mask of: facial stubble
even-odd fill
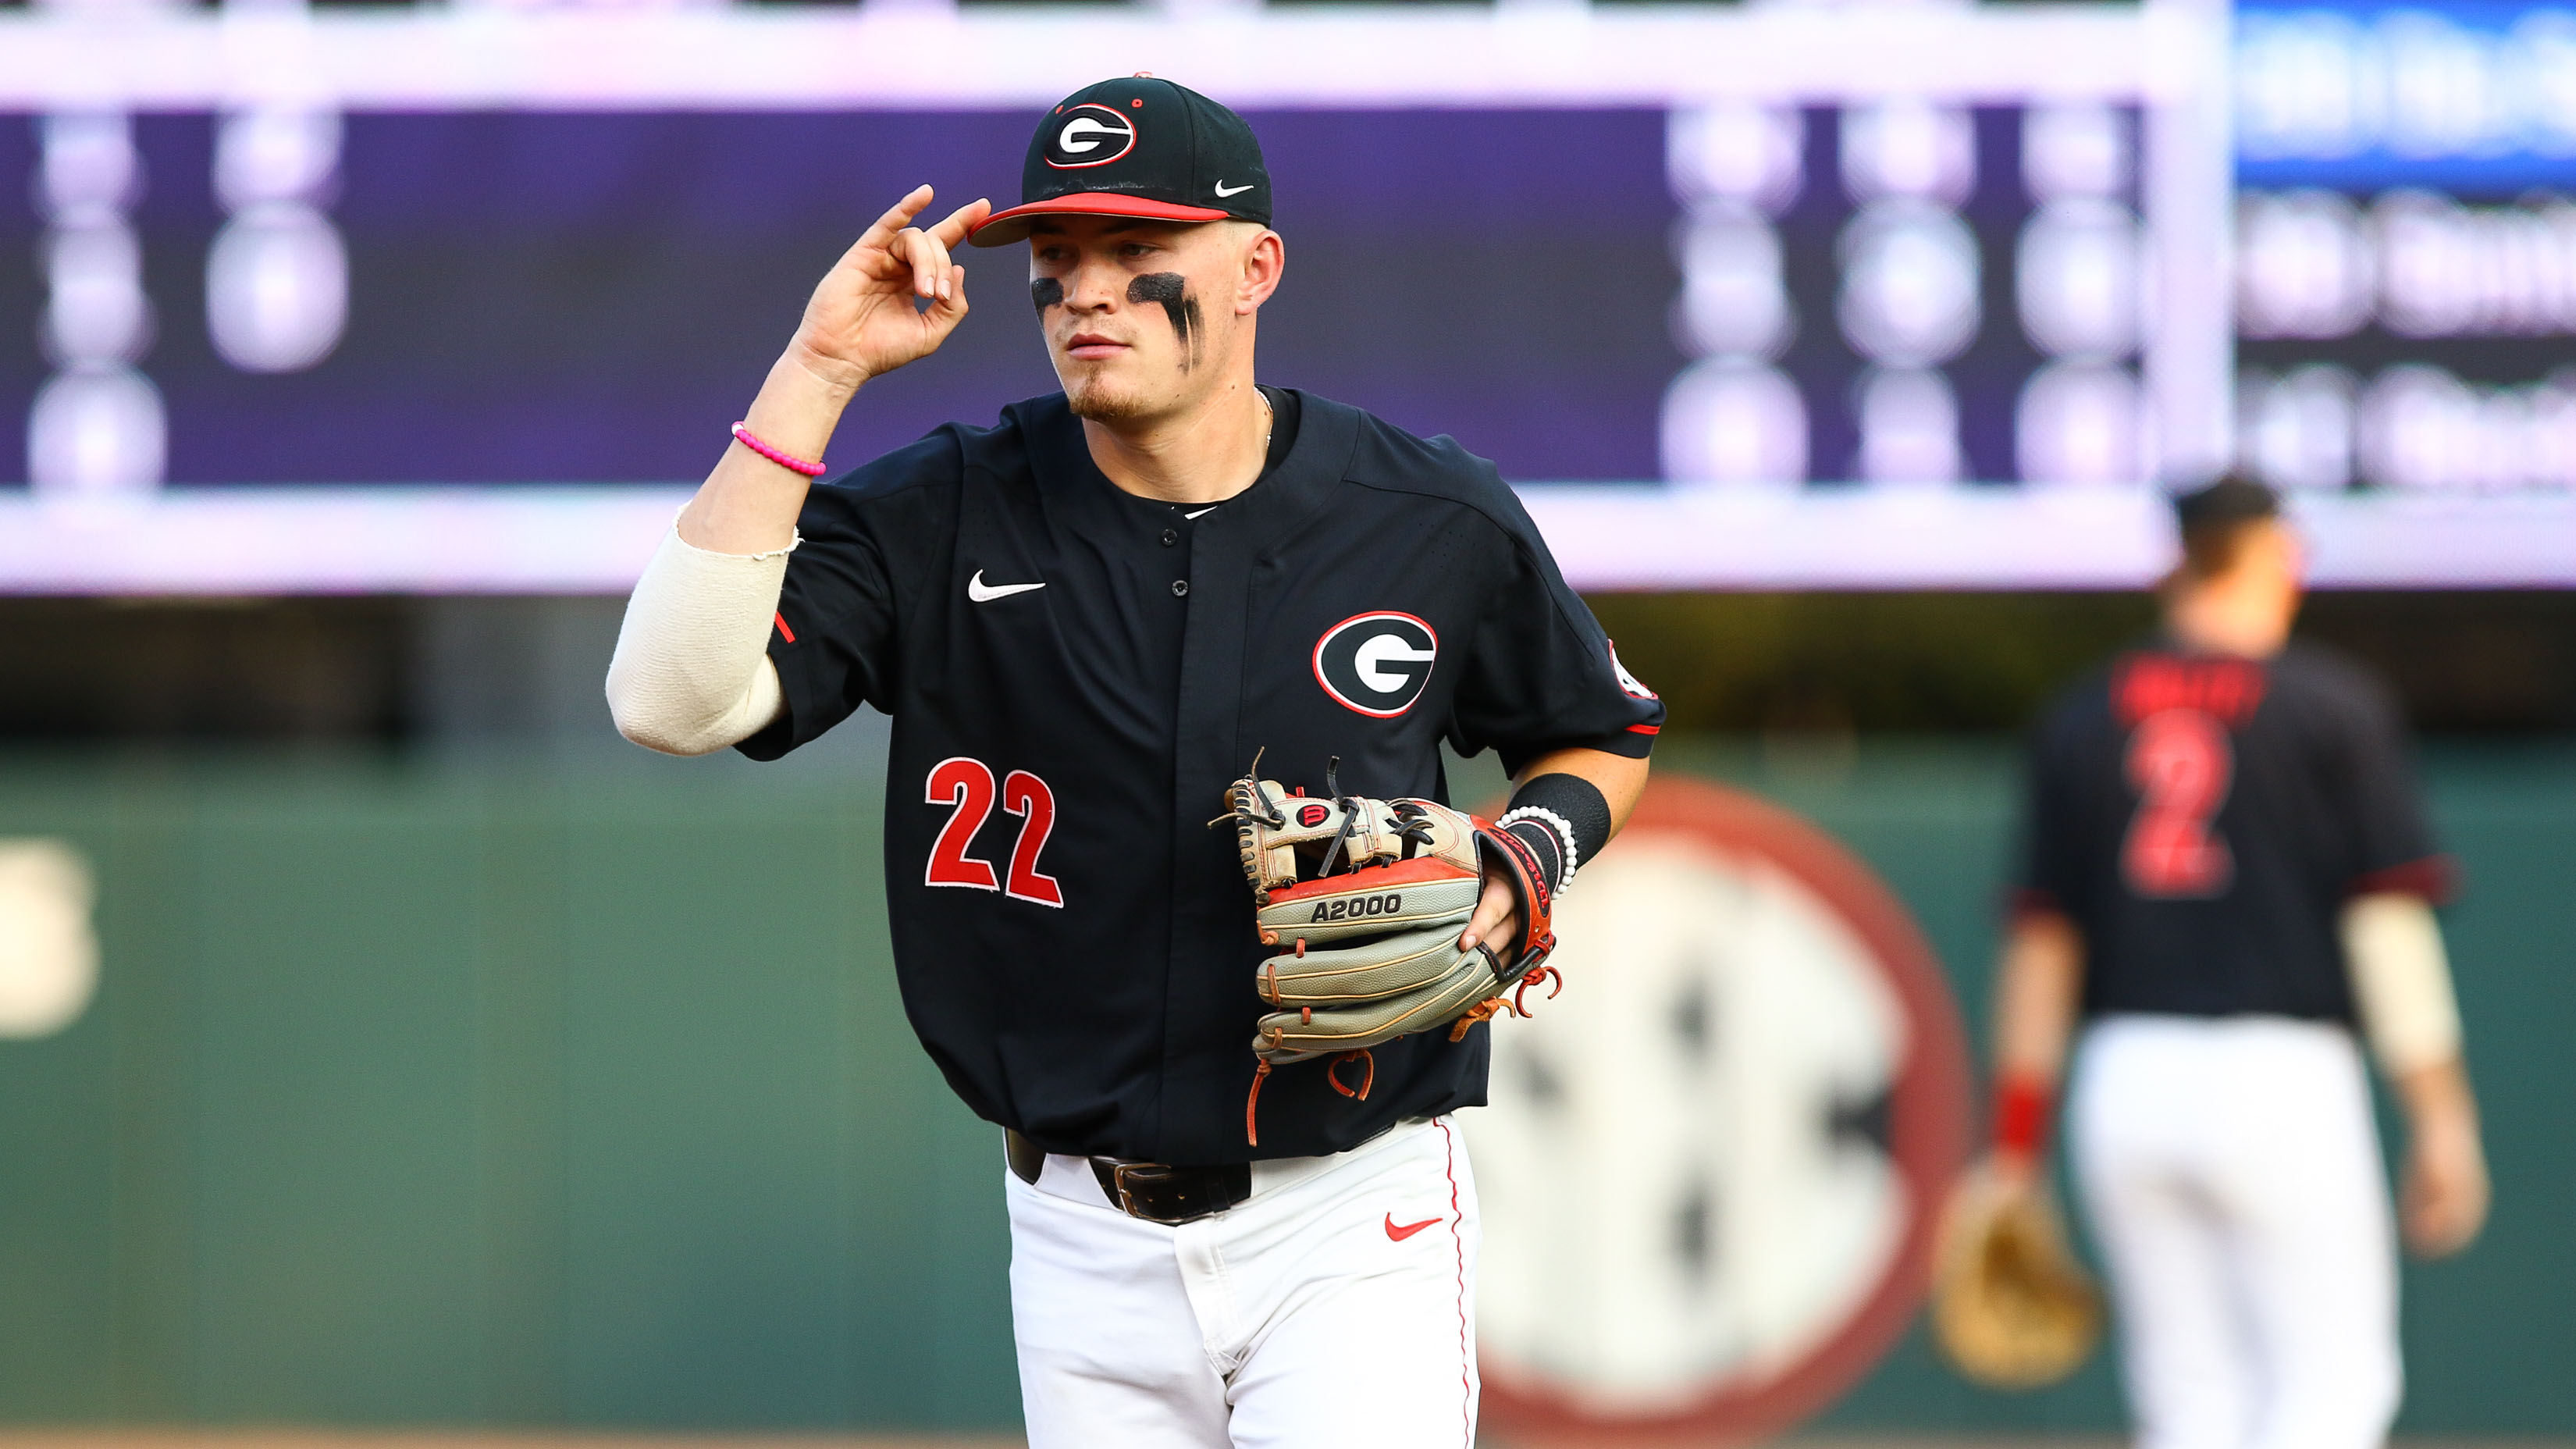
[[[1180,368],[1188,373],[1201,359],[1205,343],[1205,328],[1197,299],[1189,294],[1183,274],[1167,272],[1141,275],[1131,280],[1125,298],[1132,305],[1161,305],[1180,345]],[[1076,415],[1093,421],[1114,422],[1142,415],[1146,410],[1134,395],[1108,395],[1106,389],[1095,386],[1067,399]],[[1032,281],[1032,299],[1041,318],[1049,307],[1062,304],[1064,294],[1060,279],[1039,278]]]

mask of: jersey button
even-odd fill
[[[1161,541],[1164,546],[1175,546],[1180,538],[1176,529],[1167,528],[1161,532]]]
[[[1185,580],[1173,580],[1171,587],[1171,592],[1176,597],[1185,597],[1189,592],[1189,583]]]

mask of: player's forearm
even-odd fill
[[[1599,791],[1610,812],[1610,834],[1613,838],[1626,822],[1641,795],[1649,772],[1649,761],[1597,750],[1576,748],[1555,751],[1541,756],[1521,770],[1517,783],[1523,785],[1545,774],[1568,774],[1584,780]]]
[[[2046,1152],[2055,1102],[2078,1003],[2083,962],[2082,934],[2068,917],[2047,910],[2019,914],[2011,925],[1999,967],[1995,1001],[1995,1098],[1993,1112],[1993,1161],[2007,1182],[2031,1183]]]
[[[1647,772],[1647,761],[1589,749],[1565,749],[1542,755],[1521,770],[1511,802],[1496,822],[1503,831],[1522,840],[1535,875],[1565,890],[1581,867],[1591,861],[1625,821],[1641,793]],[[1497,867],[1488,869],[1486,898],[1460,943],[1469,947],[1521,923],[1516,894]]]
[[[2463,1059],[2455,1056],[2442,1061],[2419,1066],[2392,1078],[2392,1085],[2413,1132],[2450,1127],[2463,1127],[2475,1134],[2477,1118],[2476,1104]]]
[[[2017,916],[2010,926],[1999,967],[1995,1000],[1994,1041],[1996,1075],[2000,1082],[2025,1081],[2052,1087],[2062,1074],[2080,993],[2083,947],[2080,933],[2068,917],[2051,911],[2030,911]]]
[[[729,444],[705,483],[679,517],[680,538],[699,548],[725,554],[752,555],[788,546],[811,480],[736,442]],[[822,460],[837,424],[865,377],[845,365],[831,365],[819,359],[799,340],[777,359],[743,419],[749,432],[777,450],[805,460]]]

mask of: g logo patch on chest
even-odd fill
[[[1047,165],[1060,169],[1076,169],[1104,165],[1131,152],[1138,138],[1135,122],[1128,116],[1103,104],[1087,103],[1070,107],[1052,121],[1053,130],[1043,151]]]
[[[1319,640],[1313,652],[1313,672],[1319,684],[1338,704],[1377,719],[1402,715],[1420,697],[1432,676],[1438,647],[1436,632],[1422,619],[1400,612],[1385,611],[1360,614],[1334,625]]]

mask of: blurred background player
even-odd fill
[[[2162,589],[2162,634],[2085,679],[2048,713],[2031,748],[2024,858],[1998,985],[1996,1172],[2018,1191],[2037,1190],[2049,1111],[2078,1021],[2084,1028],[2068,1086],[2069,1149],[2079,1194],[2107,1262],[2137,1440],[2148,1449],[2364,1449],[2383,1440],[2400,1399],[2393,1233],[2356,1025],[2395,1089],[2408,1123],[2401,1220],[2408,1245],[2428,1256],[2459,1251],[2482,1226],[2489,1189],[2442,940],[2431,908],[2449,893],[2451,871],[2431,842],[2392,703],[2356,665],[2288,639],[2302,592],[2303,549],[2268,488],[2232,476],[2176,500],[2183,558]]]

